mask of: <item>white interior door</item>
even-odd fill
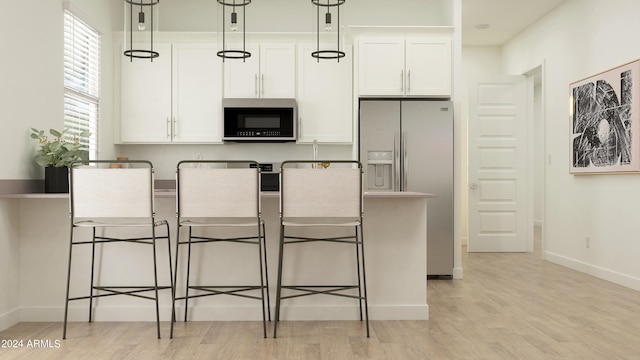
[[[531,188],[528,179],[528,156],[527,95],[526,78],[522,76],[496,76],[478,81],[470,85],[468,131],[468,252],[525,252],[530,248],[528,242],[532,240],[532,213],[529,209],[529,192]]]

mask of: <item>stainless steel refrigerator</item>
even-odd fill
[[[415,191],[435,194],[436,197],[428,199],[427,234],[427,275],[431,277],[451,277],[453,273],[453,186],[454,182],[453,161],[453,106],[451,101],[406,99],[371,100],[360,99],[359,129],[360,159],[365,169],[366,191]]]

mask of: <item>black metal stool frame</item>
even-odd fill
[[[320,294],[359,299],[360,321],[365,320],[367,337],[370,337],[366,278],[364,248],[363,223],[362,175],[363,171],[361,163],[357,161],[339,160],[318,160],[308,161],[286,161],[282,163],[280,174],[280,234],[276,300],[274,332],[273,338],[277,337],[277,327],[280,315],[281,300]],[[355,164],[360,171],[360,213],[358,221],[358,225],[354,225],[354,235],[337,237],[309,237],[293,236],[285,234],[285,221],[283,215],[283,205],[286,195],[284,190],[286,180],[283,169],[287,164],[308,164],[317,168],[325,164]],[[355,245],[355,251],[357,267],[356,271],[358,279],[357,284],[324,285],[282,285],[284,245],[301,244],[311,242],[321,242],[338,243]],[[299,293],[283,296],[282,289],[294,290]],[[358,289],[358,295],[345,294],[341,291]],[[316,171],[325,171],[321,168]]]
[[[155,301],[157,332],[157,338],[161,339],[160,325],[159,290],[170,289],[174,292],[173,273],[171,261],[170,227],[166,220],[155,221],[155,212],[153,208],[153,166],[151,162],[144,160],[93,160],[74,163],[70,169],[70,239],[66,294],[63,332],[63,339],[66,339],[67,331],[68,307],[70,301],[89,299],[89,312],[88,321],[92,322],[93,298],[107,297],[119,295],[124,295],[151,300]],[[74,218],[74,187],[73,167],[80,165],[89,165],[92,164],[116,164],[127,166],[139,164],[148,166],[150,170],[151,198],[150,221],[151,237],[114,237],[100,236],[96,234],[96,227],[106,228],[127,227],[144,227],[144,224],[133,225],[111,224],[105,224],[86,222],[75,223]],[[96,244],[116,243],[114,242],[151,245],[153,254],[154,274],[154,285],[126,286],[102,286],[94,284],[95,264],[95,256]],[[91,245],[92,250],[90,282],[90,294],[86,296],[70,297],[70,289],[73,248],[77,245]],[[166,239],[168,247],[170,286],[158,286],[158,280],[156,243],[157,239]],[[92,227],[92,241],[74,241],[74,230],[80,227]],[[156,227],[164,227],[167,235],[157,236]],[[103,294],[94,294],[94,290],[108,292]],[[155,292],[153,296],[142,294],[151,291]]]
[[[187,245],[187,267],[185,296],[178,296],[174,293],[172,316],[171,333],[170,337],[173,338],[173,333],[175,317],[175,301],[185,300],[184,320],[186,322],[188,318],[188,299],[218,295],[228,295],[258,300],[262,301],[263,329],[264,337],[267,338],[267,329],[266,322],[271,320],[266,244],[265,225],[260,213],[260,169],[257,162],[249,160],[228,161],[224,160],[183,160],[178,163],[176,171],[177,185],[177,210],[178,228],[176,246],[175,271],[174,285],[178,280],[178,258],[180,245]],[[187,223],[183,224],[181,212],[180,189],[180,172],[181,166],[196,165],[200,164],[246,164],[256,168],[257,184],[256,190],[258,207],[256,210],[257,236],[251,236],[224,238],[193,235],[193,226]],[[239,243],[259,246],[260,285],[190,285],[192,245],[196,244],[217,243],[215,242]],[[189,227],[187,240],[181,241],[180,230],[185,227]],[[244,292],[260,290],[261,296],[248,295]],[[212,227],[217,225],[209,225],[205,223],[197,227]],[[190,289],[200,292],[194,295],[189,294]]]

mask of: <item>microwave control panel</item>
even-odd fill
[[[266,130],[262,131],[238,131],[235,136],[242,137],[277,137],[281,136],[281,132],[280,131],[270,130]]]

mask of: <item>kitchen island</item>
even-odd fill
[[[364,194],[364,234],[370,319],[377,320],[429,319],[426,280],[426,233],[427,199],[434,195],[409,192],[374,192]],[[17,210],[7,231],[16,236],[0,239],[2,248],[8,249],[13,260],[7,273],[16,275],[13,280],[1,282],[0,293],[13,294],[4,304],[6,311],[0,311],[0,330],[21,321],[63,321],[69,234],[68,194],[17,194],[0,196],[3,207]],[[349,281],[355,278],[353,271],[355,259],[351,251],[340,252],[327,243],[307,246],[286,257],[284,278],[302,282],[329,279],[333,282]],[[203,281],[218,280],[240,283],[254,280],[258,265],[256,248],[233,247],[221,258],[216,258],[215,250],[229,244],[216,244],[195,255],[195,259],[204,259],[206,264],[192,271],[193,276]],[[107,266],[98,275],[103,282],[128,281],[135,283],[150,278],[151,258],[149,250],[115,243],[99,253],[98,260]],[[358,319],[357,301],[320,295],[289,300],[282,304],[281,320],[305,320]],[[189,313],[192,320],[261,320],[259,302],[233,297],[220,296],[191,300]],[[155,318],[153,302],[127,297],[99,298],[94,315],[95,321],[151,321]],[[275,294],[279,230],[279,198],[277,192],[264,192],[262,196],[262,211],[266,226],[271,305],[275,303]],[[88,286],[89,246],[74,253],[72,292],[82,293]],[[170,221],[172,241],[176,234],[175,215],[175,191],[156,191],[156,210],[158,219],[166,219]],[[166,243],[162,239],[159,243],[159,276],[163,285],[169,282]],[[87,321],[87,304],[81,301],[70,303],[69,320],[74,321]],[[161,296],[161,320],[169,321],[171,303],[169,290],[164,292]],[[296,269],[296,263],[304,263],[305,267]],[[178,292],[183,288],[179,280]],[[175,243],[171,249],[175,256]],[[179,277],[185,273],[181,267]],[[178,303],[180,315],[182,304]]]

